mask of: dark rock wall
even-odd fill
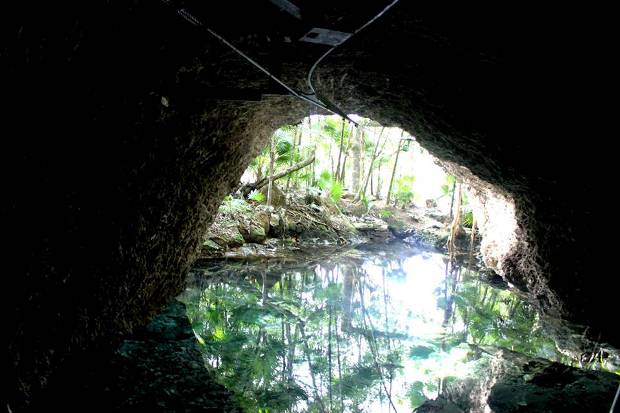
[[[276,126],[298,120],[311,109],[291,98],[268,98],[258,101],[217,100],[213,87],[273,91],[273,86],[266,77],[202,31],[189,25],[158,2],[135,1],[51,2],[24,1],[2,4],[0,15],[0,80],[3,141],[1,155],[3,237],[7,259],[3,288],[3,333],[2,392],[14,408],[33,398],[54,379],[54,372],[77,352],[108,342],[142,324],[179,290],[198,243],[224,195],[232,187],[259,146]],[[579,186],[598,172],[575,168],[595,150],[567,143],[582,132],[594,105],[577,77],[584,58],[592,65],[596,56],[591,43],[573,42],[571,20],[543,13],[472,9],[431,12],[404,1],[327,59],[315,74],[317,89],[349,111],[407,129],[435,155],[462,165],[515,198],[525,246],[515,257],[516,277],[540,277],[562,299],[571,318],[589,325],[594,334],[619,344],[618,331],[601,322],[615,289],[600,287],[607,273],[590,268],[598,247],[592,243],[594,203],[574,202],[576,184],[583,199],[597,199],[596,185]],[[230,2],[228,18],[213,19],[237,45],[260,60],[269,62],[285,81],[302,88],[308,67],[326,49],[294,43],[287,46],[264,40],[274,26],[259,13],[269,7]],[[208,17],[216,12],[216,6],[187,2]],[[368,10],[346,7],[351,15],[365,21]]]
[[[498,413],[527,412],[576,412],[580,411],[601,412],[609,411],[620,381],[617,375],[605,372],[583,370],[537,358],[533,358],[506,350],[500,350],[481,364],[480,371],[472,372],[472,377],[447,383],[442,393],[437,399],[426,402],[414,411],[418,413],[429,412],[441,412],[445,413],[460,412],[482,413],[490,411]]]
[[[32,407],[33,411],[92,411],[109,412],[113,411],[132,412],[242,412],[240,405],[225,387],[217,383],[215,377],[205,366],[202,353],[186,314],[184,303],[174,300],[145,327],[139,328],[121,342],[116,350],[96,354],[90,353],[80,360],[87,369],[82,368],[79,374],[65,376],[63,382],[54,381]]]

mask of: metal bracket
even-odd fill
[[[307,33],[302,37],[298,40],[305,42],[320,44],[331,46],[336,46],[342,43],[348,39],[352,34],[350,33],[343,32],[320,28],[313,28]]]

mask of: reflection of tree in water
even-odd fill
[[[554,344],[537,333],[537,316],[531,308],[507,292],[490,287],[456,264],[448,267],[443,284],[437,289],[437,306],[443,310],[440,335],[421,339],[408,329],[414,313],[403,317],[403,309],[394,307],[389,290],[407,277],[404,256],[397,258],[370,253],[362,257],[358,255],[339,257],[306,266],[297,264],[274,265],[267,263],[237,264],[233,272],[229,264],[212,266],[208,271],[208,280],[200,289],[187,291],[188,314],[203,346],[206,363],[217,371],[222,383],[233,391],[248,411],[277,412],[362,412],[380,406],[381,411],[409,410],[441,392],[450,376],[445,370],[432,367],[456,350],[466,348],[463,363],[477,359],[491,346],[505,347],[530,354],[547,356]],[[412,367],[418,369],[423,378],[412,382],[405,370]],[[376,273],[368,273],[368,265],[372,265]]]

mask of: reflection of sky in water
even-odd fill
[[[396,321],[398,326],[403,326],[405,331],[410,335],[421,338],[429,338],[439,333],[443,319],[443,311],[437,307],[437,300],[436,289],[443,286],[445,266],[439,254],[421,254],[403,259],[401,268],[405,277],[389,277],[389,270],[386,275],[386,286],[390,299],[390,317]],[[382,268],[371,261],[363,265],[369,282],[380,287],[382,283]]]
[[[463,311],[480,312],[476,309],[455,309],[447,324],[445,306],[438,303],[444,298],[446,277],[444,256],[434,253],[405,254],[398,261],[380,252],[362,252],[363,261],[356,255],[354,260],[331,258],[320,264],[309,264],[305,270],[297,265],[293,268],[267,269],[273,278],[288,273],[295,278],[305,317],[322,307],[325,312],[329,277],[338,284],[342,295],[345,272],[357,267],[363,291],[368,323],[378,332],[386,332],[386,304],[387,308],[387,332],[401,334],[388,343],[383,337],[374,337],[380,345],[380,362],[385,362],[389,348],[402,352],[391,386],[392,398],[399,412],[412,411],[410,389],[417,382],[421,396],[432,398],[438,395],[438,383],[442,378],[451,377],[461,378],[474,373],[476,363],[469,345],[474,335],[467,335],[468,328],[463,319]],[[460,282],[456,292],[457,297],[464,287],[469,289],[469,299],[459,301],[461,306],[491,302],[491,308],[482,330],[496,325],[495,315],[517,310],[522,303],[507,292],[493,289],[476,281]],[[373,354],[366,338],[358,342],[359,335],[339,331],[341,349],[351,363],[361,355]],[[314,398],[311,374],[301,346],[297,346],[293,374],[298,384],[306,390],[311,402]],[[379,392],[383,391],[380,380],[367,394],[367,399],[360,406],[364,412],[388,412],[388,400],[379,400]],[[363,323],[359,284],[354,283],[352,298],[353,327],[359,329],[370,328]],[[277,340],[283,321],[272,313],[261,317],[261,322]],[[318,330],[316,325],[306,324],[313,340],[328,340],[325,325]],[[254,301],[261,305],[259,280],[254,279],[251,285]],[[316,277],[316,282],[299,289],[304,271],[308,282]],[[416,348],[428,349],[427,354],[415,356],[410,352]],[[275,301],[280,294],[274,285],[268,293]],[[307,403],[303,401],[297,403],[294,411],[305,411]],[[337,303],[332,309],[342,319],[342,308]],[[322,397],[326,397],[326,385],[322,382]],[[384,303],[384,283],[388,298]],[[324,352],[328,344],[320,343]],[[253,265],[247,265],[241,270],[246,270]],[[266,270],[263,266],[258,272]]]
[[[391,277],[387,271],[385,281],[389,297],[388,313],[395,329],[405,333],[410,337],[405,341],[413,345],[424,345],[443,334],[442,324],[445,312],[437,305],[438,294],[443,294],[445,275],[445,264],[440,254],[424,253],[405,258],[400,263],[400,268],[395,267],[393,263],[387,263],[393,270],[402,270],[403,276]],[[432,375],[438,377],[465,377],[472,368],[463,361],[468,349],[456,347],[446,352],[434,352],[427,359],[413,360],[408,357],[403,357],[403,373],[396,376],[393,385],[393,398],[397,407],[402,406],[404,411],[409,407],[406,399],[407,385],[417,381],[423,382],[429,380],[428,370],[432,370]],[[367,261],[363,267],[368,282],[377,286],[382,286],[382,265],[374,261]],[[388,405],[375,400],[369,403],[369,412],[388,411]],[[366,291],[366,301],[370,303],[370,294]],[[425,394],[430,398],[437,394]]]

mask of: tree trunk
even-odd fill
[[[294,134],[292,145],[290,160],[289,165],[292,166],[294,162],[295,158],[296,150],[297,135],[301,133],[302,126],[298,126],[296,129],[295,136]],[[289,174],[287,181],[285,190],[285,194],[288,194],[291,179],[291,175]]]
[[[375,193],[377,197],[377,198],[381,198],[382,181],[381,172],[381,162],[378,166],[377,171],[377,175],[376,173],[377,178],[376,189]]]
[[[339,171],[338,179],[343,185],[344,187],[345,183],[345,180],[346,164],[348,157],[349,151],[351,150],[351,146],[355,125],[353,124],[352,123],[349,132],[349,137],[346,148],[345,148],[343,152],[344,154],[344,158]]]
[[[341,161],[343,150],[344,141],[345,129],[345,120],[346,119],[342,118],[342,125],[340,141],[339,148],[338,158],[334,179],[339,181],[341,173],[340,172],[341,165]]]
[[[360,199],[363,194],[365,196],[369,180],[373,170],[373,164],[377,156],[378,150],[380,143],[380,141],[385,129],[383,126],[376,142],[372,157],[369,164],[368,171],[365,179],[363,188],[356,197],[356,199]]]
[[[272,185],[272,182],[277,180],[289,174],[305,167],[309,165],[314,162],[314,155],[312,157],[290,167],[285,170],[274,175],[271,179],[267,178],[263,178],[263,179],[254,183],[245,184],[240,188],[240,192],[246,197],[251,191],[255,189],[259,189],[268,184]],[[271,178],[271,172],[270,175]]]
[[[341,365],[342,367],[340,348],[340,342],[338,330],[338,314],[336,313],[334,325],[335,327],[335,331],[337,350],[337,357],[338,379],[338,388],[340,404],[340,412],[344,412],[343,396],[342,389],[342,370]]]
[[[353,286],[354,279],[353,275],[353,271],[349,268],[343,268],[344,277],[343,286],[343,301],[342,303],[343,307],[342,311],[343,313],[341,326],[341,330],[346,331],[351,331],[351,314]]]
[[[352,184],[351,189],[353,193],[358,194],[360,187],[360,180],[362,151],[361,138],[361,128],[357,126],[355,135],[351,149],[352,149],[352,157],[353,163],[352,168]]]
[[[456,178],[453,183],[452,189],[450,211],[449,219],[452,220],[453,216],[453,211],[455,195],[456,182]]]
[[[373,333],[374,329],[372,322],[365,306],[363,286],[361,280],[358,285],[360,297],[360,303],[362,314],[362,318],[364,329],[370,331],[370,339],[366,336],[373,360],[374,365],[376,370],[379,375],[383,389],[394,412],[398,412],[393,401],[390,393],[387,388],[382,370],[379,364],[377,343]]]
[[[389,185],[388,190],[386,201],[386,206],[389,206],[390,201],[391,197],[393,183],[395,174],[397,167],[401,146],[403,140],[404,130],[401,132],[401,136],[398,143],[398,147],[397,149],[396,156],[392,172]]]
[[[273,136],[270,140],[270,153],[269,173],[268,182],[267,203],[267,207],[271,206],[272,197],[273,179],[275,152],[274,138],[273,140]]]
[[[330,142],[328,151],[330,163],[331,176],[335,179],[337,172],[336,165],[335,167],[334,157],[332,156],[332,152],[333,144]]]
[[[332,412],[333,410],[332,387],[332,320],[333,316],[332,311],[332,306],[329,302],[329,297],[327,302],[329,314],[328,323],[328,387],[329,407],[329,411]]]
[[[310,374],[314,392],[314,396],[319,406],[321,413],[325,413],[325,408],[319,394],[315,376],[312,367],[309,347],[308,344],[307,337],[306,337],[303,323],[299,323],[298,326],[304,346],[304,350],[306,357]]]
[[[459,183],[457,187],[455,210],[448,242],[448,250],[450,258],[450,262],[453,263],[455,259],[455,244],[457,235],[460,228],[461,213],[462,191],[462,185]]]
[[[373,183],[374,179],[374,173],[372,173],[370,177],[370,195],[373,196],[375,195],[374,187]]]
[[[376,174],[372,174],[375,176],[371,176],[371,179],[375,178],[374,180],[375,184],[375,188],[374,195],[380,199],[381,197],[382,182],[381,171],[382,162],[379,162],[377,167]],[[381,147],[381,148],[377,154],[377,159],[383,154],[386,145],[389,139],[389,131],[388,134],[385,138]],[[372,186],[373,181],[371,181]],[[372,189],[371,192],[372,194]]]

